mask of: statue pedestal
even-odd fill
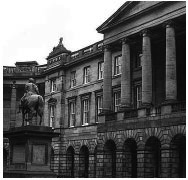
[[[9,166],[8,170],[4,173],[4,177],[14,178],[29,177],[27,178],[34,177],[48,177],[50,178],[57,177],[57,175],[53,173],[50,169],[51,142],[52,138],[52,137],[56,137],[59,136],[59,133],[54,133],[50,127],[38,126],[23,126],[25,127],[20,127],[12,128],[7,132],[3,135],[9,139],[10,147],[10,155]]]

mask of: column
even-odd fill
[[[104,72],[103,89],[103,110],[104,114],[106,112],[110,112],[112,109],[112,57],[110,47],[109,45],[105,45],[104,54]]]
[[[176,54],[175,37],[175,31],[173,25],[172,27],[172,22],[167,22],[166,29],[166,100],[176,100],[177,98],[177,88],[176,71]]]
[[[148,30],[145,30],[141,33],[143,33],[143,37],[142,54],[143,54],[142,57],[141,61],[142,67],[142,104],[144,105],[148,105],[152,103],[152,68],[151,51],[151,45],[150,38],[148,32]]]
[[[121,108],[125,109],[126,108],[130,108],[131,98],[131,89],[130,72],[130,47],[128,43],[128,39],[127,38],[123,38],[125,39],[122,39],[122,63],[121,70],[122,68],[121,81]]]
[[[12,85],[11,99],[11,103],[10,118],[10,128],[15,127],[16,121],[16,86],[14,81]]]

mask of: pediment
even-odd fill
[[[136,16],[139,17],[139,15],[148,11],[154,7],[155,7],[163,3],[164,2],[156,1],[129,1],[125,3],[110,17],[100,26],[97,29],[98,32],[102,33],[112,27],[120,23],[125,22]]]
[[[57,101],[57,99],[55,98],[50,98],[47,102],[50,104],[55,104]]]

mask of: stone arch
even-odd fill
[[[74,146],[70,146],[67,148],[66,155],[66,177],[74,177],[74,161],[75,151],[73,147]]]
[[[80,149],[79,156],[79,177],[83,177],[87,178],[88,177],[89,169],[89,150],[87,146],[86,145],[82,145]]]
[[[137,144],[134,138],[127,138],[124,142],[123,146],[122,161],[122,165],[123,177],[134,178],[138,177],[137,176]]]
[[[154,136],[150,136],[147,140],[145,144],[144,155],[144,177],[148,178],[159,177],[160,177],[161,165],[161,142],[158,138]]]
[[[126,130],[128,131],[124,131],[121,139],[122,145],[124,145],[124,142],[128,139],[134,139],[137,145],[138,145],[140,141],[140,137],[136,130]]]
[[[73,147],[74,151],[76,150],[76,146],[75,141],[68,141],[68,143],[66,145],[65,150],[65,154],[70,146]]]
[[[107,132],[107,134],[106,132],[102,138],[103,144],[102,142],[104,148],[105,143],[109,140],[113,140],[115,144],[117,149],[121,149],[121,147],[122,147],[120,142],[119,142],[117,137],[116,134],[117,136],[116,132]]]
[[[143,139],[144,143],[146,144],[146,143],[150,137],[155,137],[159,140],[161,144],[165,144],[165,140],[163,134],[163,130],[162,132],[161,128],[146,128],[144,132]]]
[[[170,174],[172,178],[185,178],[186,176],[186,136],[183,134],[176,134],[172,139],[170,143]]]
[[[103,152],[104,152],[103,157],[103,163],[104,173],[104,177],[116,177],[116,152],[117,148],[115,142],[111,139],[109,139],[109,141],[108,139],[104,145]]]
[[[186,136],[186,126],[184,125],[180,125],[178,126],[174,126],[170,127],[169,134],[168,142],[166,143],[170,144],[174,137],[178,134],[183,134],[181,135]]]
[[[92,154],[92,148],[89,142],[87,141],[89,140],[81,140],[79,143],[79,150],[78,150],[80,153],[80,148],[81,150],[82,146],[86,146],[88,149],[90,154],[91,152]]]

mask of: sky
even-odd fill
[[[63,37],[63,44],[68,50],[75,51],[85,47],[103,39],[103,35],[97,32],[96,29],[98,27],[114,13],[121,5],[125,3],[125,0],[5,0],[0,2],[0,22],[1,26],[0,31],[0,49],[1,61],[3,66],[15,66],[15,62],[28,61],[36,61],[40,64],[46,64],[46,58],[51,51],[53,47],[57,45],[60,37]]]

